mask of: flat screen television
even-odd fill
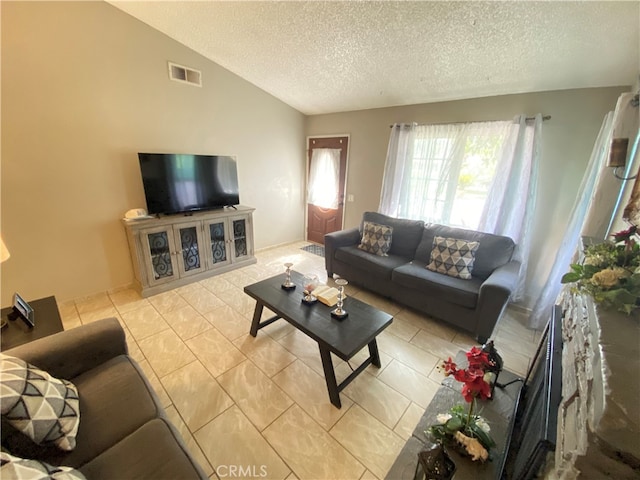
[[[239,204],[239,192],[236,160],[230,156],[152,153],[138,153],[148,213],[152,215],[157,214],[173,214],[213,209]]]

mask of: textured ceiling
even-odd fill
[[[293,2],[207,1],[183,2],[149,1],[108,1],[113,5],[201,54],[306,114],[315,114],[528,92],[590,87],[630,85],[635,83],[639,70],[640,2],[520,2],[392,1],[371,2],[349,1],[330,2],[310,1]]]

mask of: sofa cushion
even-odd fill
[[[393,239],[389,253],[393,255],[398,255],[409,259],[413,258],[417,247],[421,240],[423,235],[424,225],[423,221],[394,218],[377,212],[365,212],[363,215],[363,222],[371,222],[392,227],[393,229]],[[360,228],[362,232],[363,224]]]
[[[433,240],[435,236],[455,238],[471,241],[475,241],[479,243],[475,256],[475,260],[472,275],[484,280],[498,267],[507,263],[511,260],[515,245],[512,239],[508,237],[496,235],[437,224],[429,224],[425,226],[422,240],[416,251],[415,259],[426,264],[430,262],[430,256],[433,244]]]
[[[479,245],[479,242],[469,242],[460,239],[440,237],[436,236],[433,243],[433,247],[430,258],[430,262],[426,268],[433,271],[454,277],[465,279],[471,279],[475,257],[475,253]]]
[[[391,246],[392,242],[393,228],[385,225],[382,225],[371,222],[364,222],[362,237],[358,248],[369,253],[372,253],[379,256],[387,256]]]
[[[55,378],[46,372],[18,358],[0,353],[1,388],[0,401],[2,416],[15,428],[39,445],[50,444],[67,451],[74,449],[80,420],[78,391],[75,385],[67,380]]]
[[[77,470],[70,467],[58,466],[53,466],[41,461],[30,459],[25,459],[14,456],[6,452],[0,452],[0,477],[6,479],[37,480],[41,479],[60,480],[86,480],[85,476]]]
[[[202,478],[206,478],[186,453],[184,445],[176,436],[175,431],[168,425],[164,419],[157,418],[145,424],[118,443],[89,462],[80,469],[88,479],[117,479],[126,478],[140,480],[184,480]]]
[[[354,246],[342,247],[336,250],[335,255],[336,260],[347,264],[351,266],[365,271],[373,277],[390,280],[393,269],[408,262],[407,258],[400,257],[396,255],[380,256],[365,252]]]
[[[452,277],[428,270],[424,265],[416,261],[400,266],[393,271],[392,277],[392,281],[403,288],[407,288],[419,291],[423,295],[436,297],[440,300],[448,302],[472,309],[476,307],[480,288],[482,281],[476,278],[468,280]]]
[[[66,465],[77,468],[107,449],[137,429],[142,425],[158,415],[159,410],[154,395],[144,376],[135,362],[128,356],[120,355],[72,379],[78,389],[82,418],[76,439],[76,448],[71,452],[63,452],[55,448],[40,447],[24,441],[25,437],[15,432],[6,438],[3,425],[3,443],[12,453],[22,457],[40,459],[56,465]]]

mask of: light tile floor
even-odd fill
[[[438,388],[442,376],[437,367],[442,360],[476,343],[470,336],[391,301],[349,285],[347,293],[394,315],[394,323],[377,337],[383,368],[369,367],[341,393],[342,409],[335,408],[329,401],[317,344],[282,320],[260,330],[256,339],[248,334],[255,302],[243,292],[243,286],[283,272],[283,263],[292,262],[295,270],[305,273],[314,272],[325,282],[324,259],[300,249],[308,243],[300,242],[259,252],[257,264],[144,299],[131,289],[101,294],[60,305],[65,330],[109,316],[116,316],[125,329],[130,353],[140,364],[190,449],[211,478],[383,479]],[[536,348],[540,333],[524,327],[525,315],[509,308],[492,335],[508,369],[524,376]],[[351,372],[349,364],[333,357],[339,382]],[[362,351],[349,363],[357,365],[366,358],[368,352]]]

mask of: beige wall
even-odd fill
[[[126,210],[145,205],[137,157],[138,150],[237,155],[242,204],[256,207],[254,227],[257,249],[303,238],[304,213],[302,194],[304,187],[304,115],[231,73],[108,4],[101,2],[1,2],[2,89],[1,230],[12,257],[2,265],[2,306],[8,305],[15,290],[28,299],[54,294],[63,301],[129,284],[134,278],[126,239],[120,220]],[[201,70],[204,84],[201,89],[168,80],[167,60]]]
[[[530,307],[537,297],[554,259],[554,253],[560,241],[598,132],[606,113],[614,109],[618,95],[629,87],[585,89],[514,95],[322,115],[307,117],[306,136],[347,133],[351,136],[347,194],[354,194],[354,202],[346,204],[345,227],[357,226],[364,211],[377,210],[378,206],[389,133],[389,126],[396,122],[439,123],[510,119],[518,113],[551,115],[552,119],[544,123],[542,142],[542,157],[539,173],[538,198],[534,223],[534,235],[530,268],[528,274],[528,298],[523,304]]]
[[[140,150],[230,154],[238,156],[242,204],[255,206],[255,235],[257,249],[304,238],[304,136],[350,133],[350,154],[347,190],[356,200],[346,205],[346,227],[356,225],[364,211],[377,209],[390,123],[413,121],[427,123],[505,119],[522,112],[550,114],[553,120],[545,123],[534,251],[529,281],[534,297],[551,265],[553,248],[558,244],[604,113],[614,108],[617,95],[628,88],[589,89],[517,95],[313,116],[305,121],[303,115],[233,74],[111,6],[101,2],[1,2],[2,98],[1,230],[13,257],[2,265],[1,304],[8,305],[15,290],[30,298],[54,294],[62,301],[130,284],[133,276],[126,239],[119,219],[127,209],[145,205],[136,154]],[[204,87],[196,88],[167,80],[167,60],[202,70]]]

